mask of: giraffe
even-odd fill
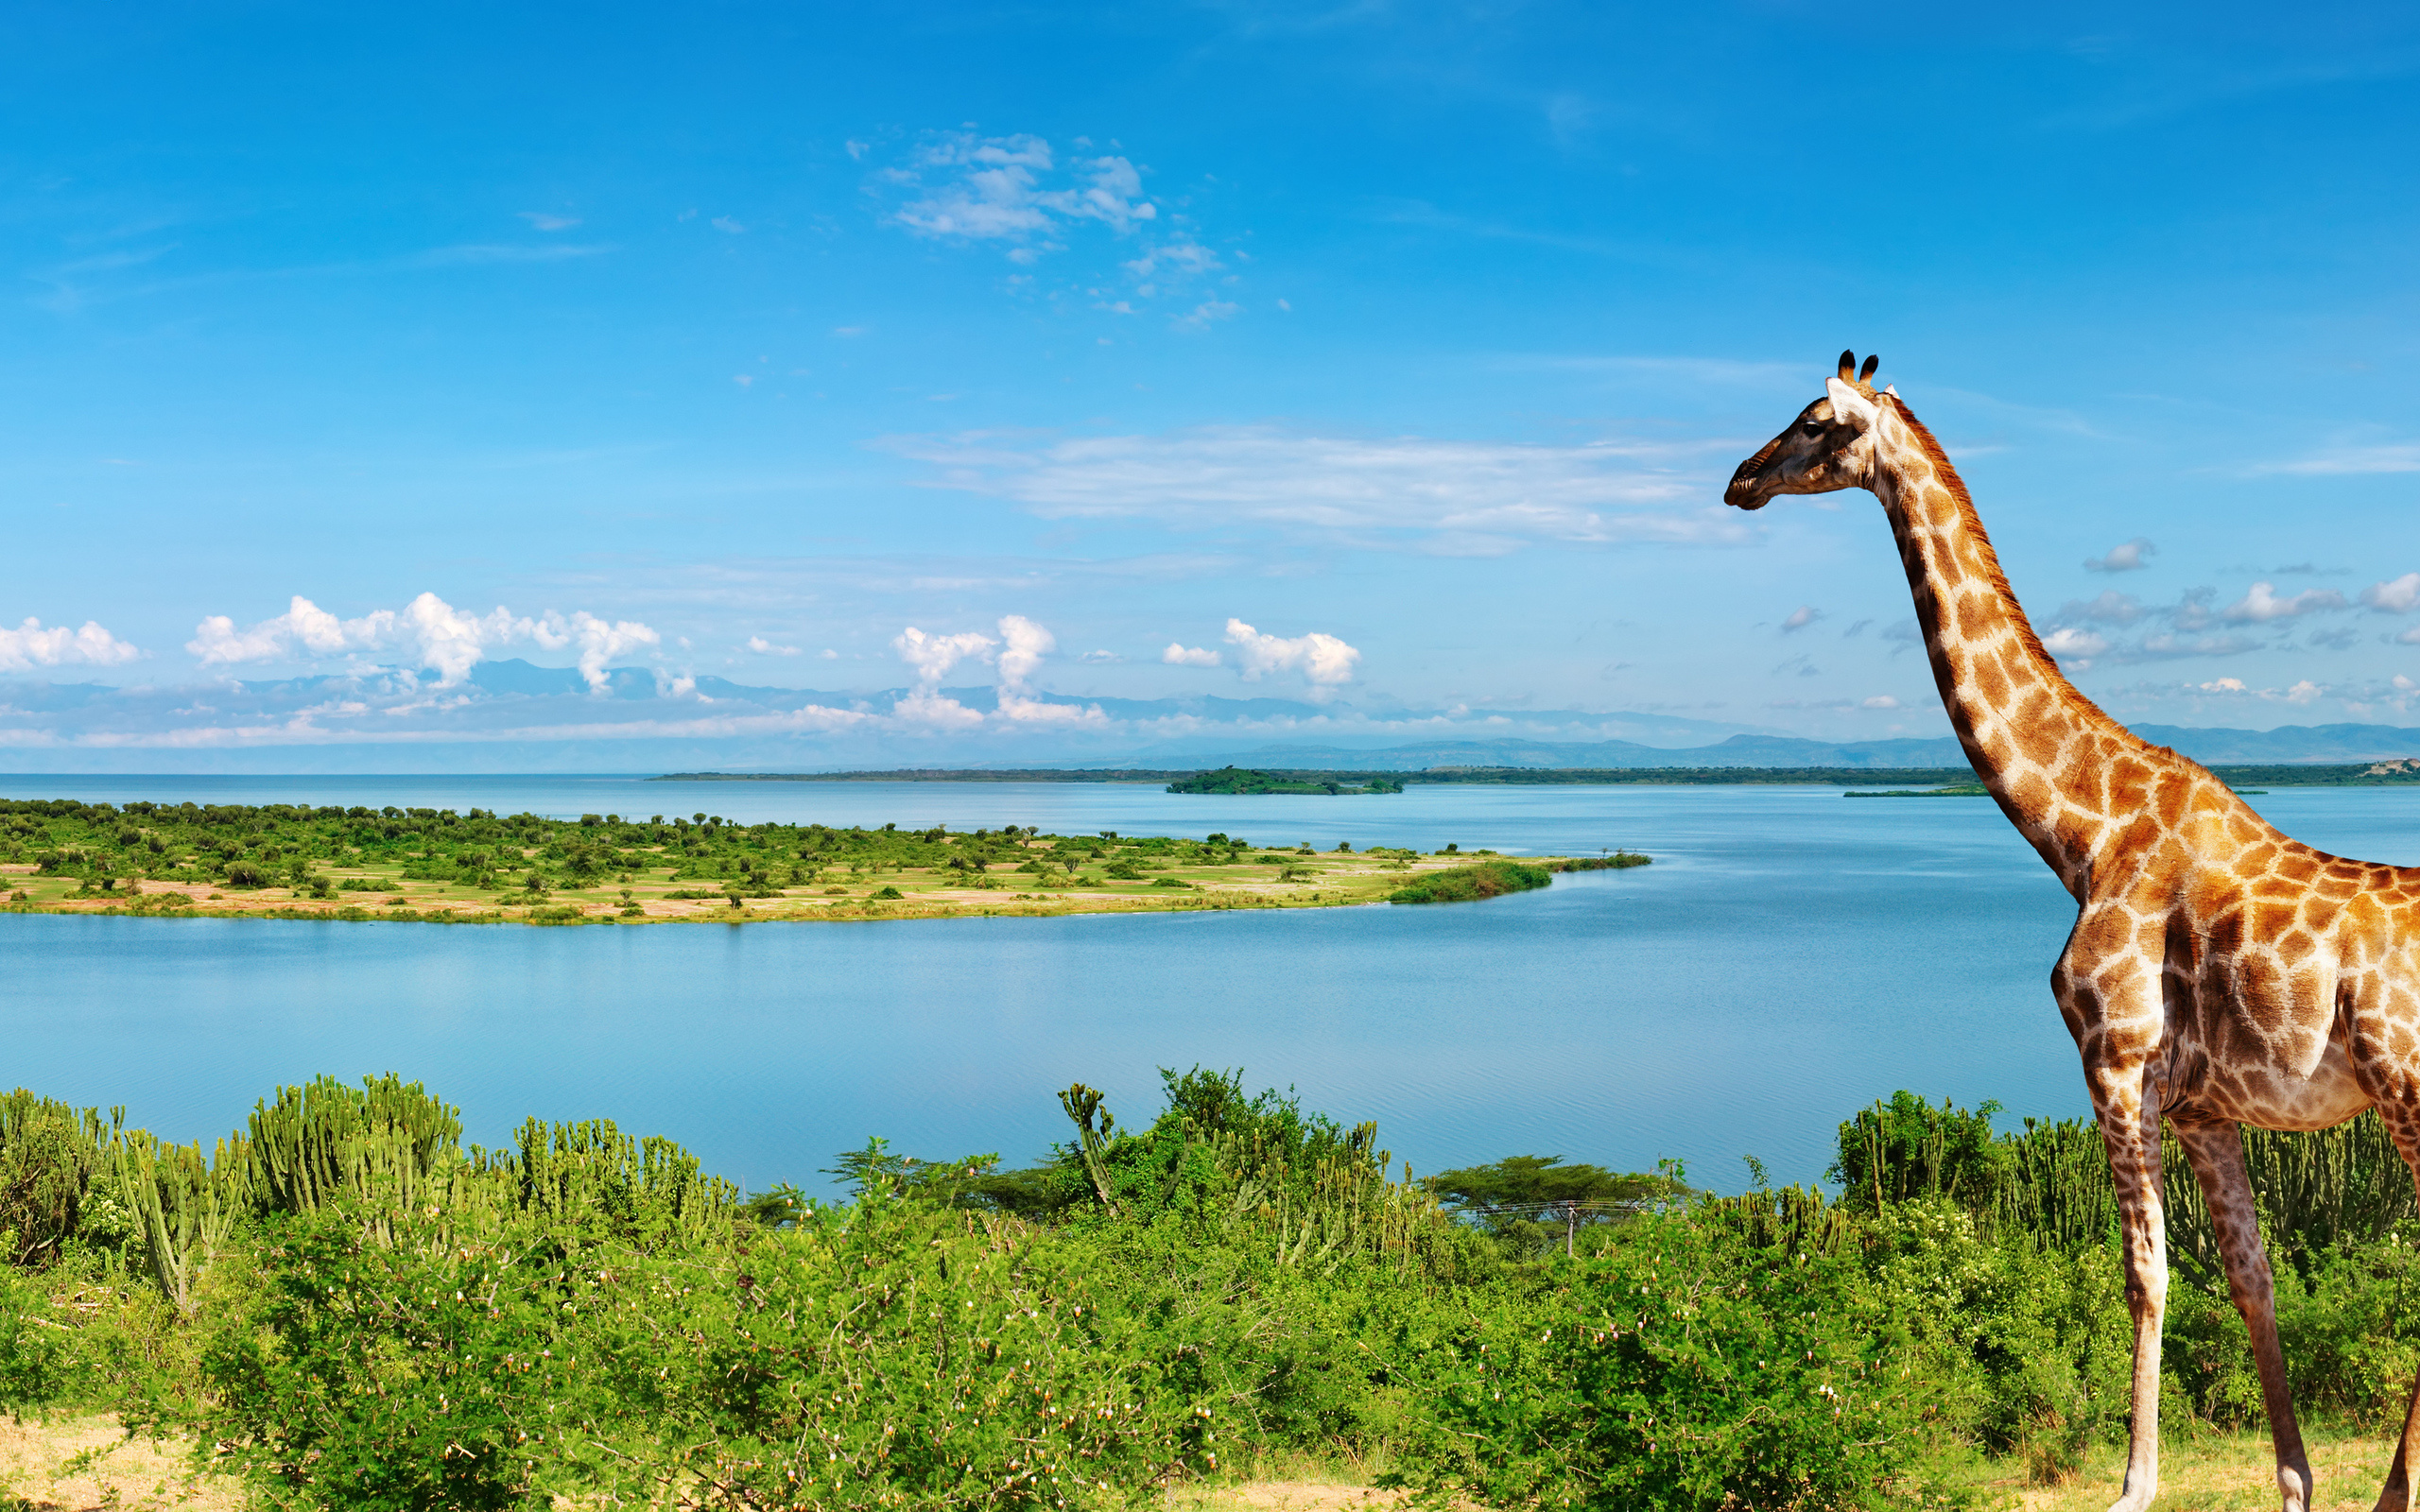
[[[1844,353],[1824,394],[1734,473],[1724,502],[1753,511],[1778,495],[1867,489],[1881,502],[1904,564],[1933,676],[1962,747],[2001,810],[2078,902],[2077,922],[2050,975],[2053,997],[2078,1048],[2119,1203],[2127,1298],[2134,1326],[2131,1440],[2123,1490],[2111,1512],[2144,1512],[2157,1489],[2159,1359],[2167,1278],[2161,1173],[2164,1114],[2205,1194],[2235,1300],[2254,1345],[2286,1512],[2308,1512],[2313,1481],[2291,1403],[2239,1125],[2305,1131],[2334,1125],[2373,1106],[2420,1181],[2420,871],[2333,857],[2283,835],[2199,764],[2131,733],[2067,682],[2014,596],[1967,490],[1940,446],[1894,391],[1871,387],[1879,359]],[[2418,1382],[2377,1508],[2411,1512],[2420,1433]]]

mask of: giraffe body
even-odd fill
[[[2111,1161],[2135,1330],[2132,1439],[2125,1490],[2112,1512],[2143,1512],[2156,1491],[2159,1342],[2167,1279],[2161,1189],[2163,1116],[2171,1124],[2207,1197],[2236,1302],[2253,1336],[2287,1512],[2306,1512],[2312,1489],[2278,1343],[2269,1272],[2238,1127],[2327,1128],[2373,1106],[2420,1180],[2420,870],[2337,858],[2284,836],[2202,765],[2128,732],[2067,682],[2017,606],[1966,490],[1940,447],[1893,390],[1876,392],[1846,353],[1825,394],[1736,472],[1725,499],[1752,510],[1777,495],[1866,488],[1881,501],[1902,557],[1935,680],[1962,746],[2000,808],[2078,902],[2078,921],[2050,976],[2054,998],[2076,1045]],[[2378,1508],[2411,1512],[2410,1465],[2420,1447],[2420,1384]]]

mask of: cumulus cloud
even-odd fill
[[[604,688],[606,669],[614,658],[661,642],[657,630],[636,621],[609,621],[582,610],[566,617],[552,611],[534,617],[516,616],[501,606],[485,616],[462,610],[425,592],[399,610],[381,610],[354,619],[341,619],[301,595],[292,596],[287,612],[239,629],[230,615],[213,615],[200,621],[185,649],[207,667],[267,662],[301,661],[400,648],[417,657],[419,665],[438,671],[443,687],[460,683],[475,664],[497,650],[519,643],[551,651],[577,648],[577,667],[593,691]]]
[[[2245,597],[2221,612],[2224,620],[2236,623],[2261,623],[2312,613],[2341,610],[2348,607],[2343,595],[2333,589],[2314,589],[2286,597],[2277,597],[2270,581],[2260,581],[2252,585]]]
[[[940,693],[940,683],[961,661],[992,661],[998,670],[997,714],[1004,721],[1021,724],[1099,724],[1107,721],[1099,707],[1051,703],[1038,696],[1029,686],[1044,659],[1056,650],[1055,637],[1045,627],[1023,616],[1011,614],[998,620],[999,640],[975,631],[935,636],[910,626],[890,643],[916,674],[915,686],[893,706],[895,717],[941,729],[963,729],[980,725],[986,716]]]
[[[103,666],[122,664],[143,655],[138,648],[116,638],[97,622],[88,621],[78,630],[61,626],[45,627],[37,617],[27,617],[15,629],[0,628],[0,671],[20,671],[70,664]]]
[[[1002,647],[995,661],[999,675],[997,702],[1000,717],[1019,723],[1071,724],[1105,723],[1105,716],[1098,705],[1088,706],[1048,702],[1033,695],[1028,685],[1044,658],[1056,650],[1056,639],[1046,627],[1020,615],[1009,614],[998,621]]]
[[[1345,438],[1297,434],[1270,426],[1208,427],[1158,436],[1098,437],[1024,442],[991,434],[885,438],[876,446],[935,467],[929,485],[1007,497],[1047,518],[1144,518],[1181,527],[1232,528],[1238,521],[1341,537],[1366,545],[1405,544],[1446,554],[1498,555],[1532,541],[1737,543],[1754,539],[1737,511],[1691,504],[1720,489],[1705,449],[1613,441],[1565,447],[1416,438]]]
[[[803,654],[803,649],[797,646],[777,644],[761,636],[751,636],[745,644],[748,650],[753,654],[789,657]]]
[[[1262,633],[1238,618],[1227,621],[1225,639],[1237,648],[1237,660],[1245,680],[1256,680],[1271,671],[1299,670],[1310,685],[1315,698],[1332,696],[1336,689],[1350,681],[1361,652],[1339,638],[1319,631],[1289,639]]]
[[[996,644],[991,637],[971,631],[943,636],[930,635],[912,625],[892,640],[892,647],[916,673],[916,685],[893,709],[898,717],[943,728],[971,726],[982,722],[983,714],[938,693],[940,682],[959,662],[971,658],[987,659]]]
[[[1780,627],[1783,634],[1790,633],[1806,627],[1824,617],[1822,611],[1811,606],[1802,605],[1786,617]]]
[[[2146,538],[2137,537],[2112,548],[2103,556],[2085,559],[2083,564],[2086,570],[2100,573],[2116,573],[2145,569],[2151,564],[2145,559],[2156,553],[2155,543]]]
[[[1223,658],[1218,650],[1209,648],[1187,648],[1181,643],[1171,643],[1162,653],[1161,660],[1164,664],[1203,667],[1215,667],[1223,664]]]
[[[2111,644],[2103,637],[2089,630],[2072,627],[2060,627],[2043,638],[2043,645],[2052,656],[2074,670],[2088,670],[2094,658],[2105,652]]]
[[[2420,607],[2420,572],[2411,572],[2395,578],[2375,583],[2362,590],[2359,596],[2362,604],[2378,612],[2396,614],[2408,613]]]
[[[1871,711],[1893,711],[1904,707],[1893,696],[1882,695],[1868,697],[1860,701],[1859,708]]]

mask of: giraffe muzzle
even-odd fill
[[[1770,501],[1770,492],[1758,487],[1761,472],[1774,448],[1770,445],[1755,455],[1741,463],[1724,491],[1723,500],[1726,505],[1751,511],[1763,507]]]

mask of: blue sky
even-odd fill
[[[1959,459],[2025,601],[2082,687],[2124,718],[2195,725],[2420,721],[2420,391],[2413,383],[2419,20],[2387,7],[1997,8],[1535,5],[360,8],[18,6],[0,111],[12,297],[0,301],[0,740],[48,765],[112,750],[360,747],[597,723],[616,666],[651,674],[648,729],[717,739],[709,679],[832,694],[748,732],[766,760],[811,762],[838,730],[966,759],[1043,751],[1085,720],[1079,699],[1278,698],[1296,712],[1245,722],[1255,740],[1568,728],[1565,712],[1625,712],[1845,739],[1944,732],[1885,528],[1864,494],[1726,515],[1720,481],[1812,396],[1841,346],[1868,350]],[[581,671],[583,689],[503,718],[475,669],[509,657]],[[274,717],[222,695],[237,681],[283,686]],[[1097,749],[1167,733],[1104,718]]]

